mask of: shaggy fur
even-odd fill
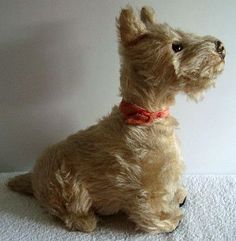
[[[174,117],[170,116],[156,120],[151,125],[127,125],[118,106],[114,106],[110,114],[88,129],[80,131],[46,150],[37,161],[31,173],[16,177],[8,182],[8,186],[13,190],[29,194],[32,193],[42,206],[46,208],[48,212],[62,220],[67,228],[82,231],[89,232],[95,229],[97,221],[96,214],[109,215],[123,210],[136,225],[138,229],[149,232],[171,232],[177,227],[182,217],[182,213],[179,206],[186,197],[186,192],[181,182],[183,163],[177,138],[174,131],[178,124]],[[121,62],[120,92],[123,99],[129,103],[133,103],[150,111],[156,111],[168,108],[174,101],[177,93],[183,92],[194,99],[205,90],[214,85],[216,76],[223,70],[225,51],[222,44],[215,38],[210,36],[202,37],[176,30],[167,25],[156,22],[153,9],[146,7],[142,8],[139,17],[135,16],[131,6],[121,10],[117,24],[119,35]]]

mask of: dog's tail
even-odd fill
[[[23,194],[29,195],[33,195],[33,192],[31,178],[31,173],[27,173],[25,174],[19,175],[12,178],[7,182],[7,186],[12,190],[16,192],[25,193]]]

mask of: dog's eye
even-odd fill
[[[175,53],[179,52],[183,49],[183,45],[181,43],[177,42],[176,42],[172,44],[172,48]]]

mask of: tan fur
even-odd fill
[[[53,215],[61,219],[69,229],[79,230],[89,232],[96,228],[96,213],[105,215],[113,214],[123,210],[139,229],[149,232],[171,232],[176,228],[183,215],[178,205],[186,198],[186,192],[181,182],[183,163],[178,142],[175,135],[175,129],[179,123],[171,116],[157,120],[151,125],[134,126],[126,124],[117,106],[114,106],[110,114],[88,129],[80,131],[55,145],[48,148],[37,161],[31,175],[31,181],[26,183],[25,188],[33,189],[33,193],[40,203]],[[174,104],[175,96],[178,92],[183,92],[194,99],[205,90],[214,85],[215,78],[223,69],[224,61],[216,51],[215,38],[211,37],[201,37],[175,30],[166,24],[155,23],[154,10],[145,7],[141,10],[140,17],[135,16],[131,6],[123,9],[117,22],[120,39],[121,68],[120,89],[121,96],[127,101],[138,105],[151,111],[156,111]],[[9,185],[13,190],[25,192],[24,188],[17,188],[22,179],[15,178]],[[172,42],[182,42],[183,50],[176,53],[172,50]],[[32,181],[32,187],[27,186]]]

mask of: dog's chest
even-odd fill
[[[174,131],[174,126],[155,125],[148,127],[131,127],[127,133],[125,139],[125,143],[134,157],[138,159],[151,159],[150,162],[153,158],[154,155],[156,158],[161,157],[166,154],[167,156],[170,152],[174,152],[178,149],[178,145]]]
[[[147,129],[137,129],[130,134],[129,140],[130,150],[132,154],[132,158],[136,160],[139,163],[141,171],[141,180],[144,185],[148,187],[158,185],[161,181],[159,177],[164,176],[171,181],[174,177],[174,179],[178,178],[178,175],[175,176],[176,170],[181,169],[182,163],[182,159],[180,150],[179,146],[174,130],[174,126],[166,127],[160,126]],[[133,134],[133,140],[131,137]]]

